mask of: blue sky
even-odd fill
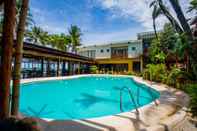
[[[50,33],[67,33],[68,29],[71,24],[79,26],[81,29],[83,34],[82,39],[82,43],[85,45],[101,44],[113,41],[117,41],[126,40],[136,39],[136,34],[140,32],[152,30],[152,23],[151,14],[152,10],[149,7],[150,0],[30,0],[30,8],[37,26],[39,26]],[[157,21],[159,29],[166,22],[165,18],[162,17]],[[188,0],[182,0],[184,5],[188,4]]]

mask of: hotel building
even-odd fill
[[[84,46],[80,48],[79,49],[78,54],[84,56],[95,59],[98,67],[99,71],[103,71],[108,72],[106,71],[111,71],[119,73],[128,72],[141,72],[143,68],[143,62],[142,58],[143,50],[143,45],[142,40],[131,40],[127,41],[115,42],[109,43],[96,45],[90,46]]]

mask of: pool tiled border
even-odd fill
[[[37,120],[43,130],[48,131],[133,131],[137,130],[156,131],[163,131],[167,129],[171,130],[179,128],[181,122],[185,119],[186,115],[185,110],[189,102],[189,97],[183,92],[167,86],[163,84],[155,83],[149,82],[151,81],[146,81],[139,77],[127,75],[117,75],[91,74],[86,75],[78,75],[62,77],[37,78],[29,79],[25,79],[21,80],[21,83],[28,83],[42,81],[54,80],[69,79],[81,77],[86,76],[105,76],[124,77],[128,77],[133,78],[136,82],[144,84],[160,92],[160,98],[156,100],[159,106],[156,106],[154,102],[139,108],[139,114],[137,114],[135,110],[114,115],[95,118],[79,120],[63,120],[37,119]]]

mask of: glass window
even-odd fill
[[[105,51],[102,49],[99,51],[102,53]]]
[[[111,50],[107,49],[107,53],[108,52]]]
[[[136,47],[132,47],[132,50],[135,51],[136,49]]]

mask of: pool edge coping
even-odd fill
[[[128,77],[133,79],[137,82],[143,84],[144,84],[154,89],[159,92],[165,91],[170,89],[170,90],[174,91],[178,89],[171,88],[163,84],[155,83],[153,83],[149,81],[144,80],[140,77],[128,75],[120,75],[102,74],[86,74],[84,75],[79,75],[60,77],[50,77],[40,78],[22,79],[21,82],[22,84],[27,83],[42,81],[55,80],[69,79],[82,77],[85,76],[105,76],[124,77]],[[166,128],[162,125],[166,125],[170,128],[171,128],[178,123],[184,119],[186,115],[186,112],[184,111],[187,106],[188,105],[182,105],[182,107],[178,110],[171,116],[166,117],[164,121],[156,124],[157,125],[150,126],[147,128],[145,129],[149,129],[153,130],[154,129],[155,131],[162,128],[162,129]],[[125,112],[114,115],[106,116],[104,116],[96,118],[84,119],[90,121],[99,122],[111,125],[111,122],[107,122],[111,119],[113,121],[117,119],[112,118],[117,115],[124,116],[132,117],[135,118],[135,113],[134,109],[129,112]],[[138,108],[143,115],[143,112],[155,106],[154,103],[155,102],[152,102],[150,103],[139,108]],[[55,121],[55,120],[46,119],[42,118],[38,120],[40,121],[49,123]],[[125,126],[125,123],[124,125],[114,122],[117,124],[116,126],[118,129],[122,127],[120,126]],[[64,121],[71,121],[82,122],[83,124],[83,121],[79,120],[61,120]],[[182,93],[187,96],[187,100],[186,101],[188,101],[189,97],[184,92],[180,91]],[[131,127],[132,128],[127,128],[129,129],[133,128]],[[159,99],[156,100],[159,101]],[[185,103],[189,104],[187,102]],[[133,112],[133,117],[132,115]],[[36,119],[38,119],[37,117]],[[144,119],[143,117],[142,119]]]

